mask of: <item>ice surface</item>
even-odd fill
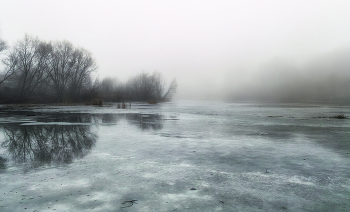
[[[210,102],[188,102],[167,103],[155,105],[133,104],[131,109],[117,109],[115,105],[108,107],[40,107],[0,113],[0,188],[0,211],[167,211],[350,211],[350,119],[343,120],[327,118],[339,113],[340,107],[325,105],[228,103]],[[342,107],[341,111],[347,116],[350,112],[350,107]]]

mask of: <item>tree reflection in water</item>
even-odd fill
[[[163,128],[163,116],[158,114],[126,114],[126,118],[130,124],[135,124],[142,130],[147,130],[151,129],[155,130],[159,130]]]
[[[156,114],[141,114],[137,113],[115,114],[83,114],[79,113],[61,114],[53,113],[55,114],[41,114],[33,115],[34,120],[46,124],[41,124],[19,125],[14,123],[3,126],[3,131],[6,139],[1,143],[1,147],[5,149],[7,153],[7,157],[0,156],[0,172],[6,168],[8,162],[19,164],[25,163],[34,168],[42,165],[61,164],[70,164],[74,159],[84,157],[95,144],[97,140],[97,134],[93,132],[91,128],[100,124],[116,124],[121,120],[126,120],[128,124],[137,126],[140,130],[159,130],[163,128],[163,116]]]
[[[74,158],[80,158],[86,155],[91,148],[95,145],[97,139],[97,135],[91,132],[89,125],[20,125],[4,126],[5,140],[1,145],[7,149],[11,160],[17,163],[31,162],[35,166],[42,164],[52,164],[71,163]]]
[[[159,114],[149,114],[131,113],[128,113],[124,114],[94,114],[93,116],[93,120],[100,120],[101,123],[107,123],[111,124],[111,123],[115,124],[121,120],[123,119],[127,120],[128,124],[136,126],[142,130],[161,130],[163,127],[163,116]]]
[[[6,165],[6,161],[8,161],[4,158],[0,156],[0,174],[4,169],[5,171]]]
[[[116,124],[122,120],[127,120],[128,124],[136,126],[142,130],[159,130],[163,128],[163,116],[159,114],[147,114],[135,113],[113,114],[76,114],[73,113],[69,114],[55,114],[48,118],[46,117],[42,118],[38,118],[37,121],[41,121],[44,122],[48,121],[57,122],[80,123],[94,123],[99,124],[97,123],[110,124]]]

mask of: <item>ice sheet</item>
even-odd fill
[[[170,211],[349,211],[350,186],[350,147],[349,143],[350,127],[349,119],[340,120],[320,117],[338,114],[339,107],[323,105],[269,104],[201,102],[188,102],[168,103],[156,105],[139,104],[128,110],[119,109],[112,107],[105,108],[83,106],[81,110],[75,107],[36,108],[30,110],[32,116],[29,121],[22,115],[11,116],[11,122],[6,122],[8,116],[1,114],[2,121],[0,132],[1,146],[0,157],[0,211]],[[343,107],[342,112],[346,114],[350,113],[349,107]]]

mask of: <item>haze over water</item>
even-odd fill
[[[100,77],[113,76],[123,81],[143,71],[158,71],[164,74],[165,78],[171,80],[174,76],[179,83],[176,99],[239,100],[316,101],[331,101],[349,99],[349,95],[343,91],[349,89],[349,62],[350,31],[348,26],[350,5],[349,1],[301,1],[283,2],[275,0],[263,1],[155,1],[73,1],[46,1],[40,0],[30,1],[16,0],[14,1],[2,1],[0,7],[0,23],[1,37],[11,45],[23,38],[25,33],[47,41],[67,40],[90,51],[96,59],[98,67],[96,74]]]
[[[184,1],[138,0],[122,1],[12,0],[0,2],[0,60],[5,59],[14,46],[19,48],[9,66],[0,63],[0,101],[7,97],[10,103],[32,103],[37,98],[37,103],[61,103],[84,102],[101,106],[74,105],[0,105],[0,211],[239,211],[350,211],[350,145],[350,106],[350,1],[331,1],[309,0],[284,1],[272,0],[222,1],[204,0]],[[35,89],[22,78],[22,67],[18,66],[12,77],[2,84],[7,68],[17,64],[17,60],[26,49],[22,41],[27,38],[46,47],[71,46],[74,54],[84,52],[93,63],[82,84],[90,92],[73,95],[78,81],[63,81],[72,92],[65,93],[53,88],[52,58],[61,58],[64,52],[45,51],[49,59],[26,73],[36,73],[26,80],[41,85]],[[130,95],[131,90],[144,82],[121,84],[129,79],[142,79],[142,75],[158,88],[164,86],[163,79],[172,84],[176,94],[172,102],[158,103],[171,97],[154,99],[154,95],[143,99]],[[23,98],[15,98],[20,89],[34,95]],[[104,78],[113,89],[100,89]],[[9,48],[2,51],[4,40]],[[45,66],[41,75],[35,71]],[[63,67],[58,73],[65,73],[67,67]],[[157,97],[167,97],[162,91]],[[76,73],[82,66],[76,65]]]

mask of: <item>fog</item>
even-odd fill
[[[321,54],[309,59],[302,65],[298,65],[294,62],[285,58],[274,58],[264,63],[256,70],[249,70],[244,72],[244,74],[240,74],[240,69],[227,74],[225,81],[222,88],[222,93],[228,94],[222,98],[234,100],[249,100],[295,102],[328,101],[350,101],[350,48],[344,48],[324,54]]]
[[[0,2],[0,37],[10,45],[23,38],[26,33],[47,41],[66,40],[91,52],[98,66],[95,77],[116,77],[123,81],[143,71],[148,72],[158,71],[169,81],[175,77],[179,86],[175,99],[221,100],[300,101],[334,101],[349,100],[349,69],[350,29],[348,25],[350,18],[350,1],[297,1],[287,2],[274,0],[264,1],[146,1],[73,1],[16,0]]]

